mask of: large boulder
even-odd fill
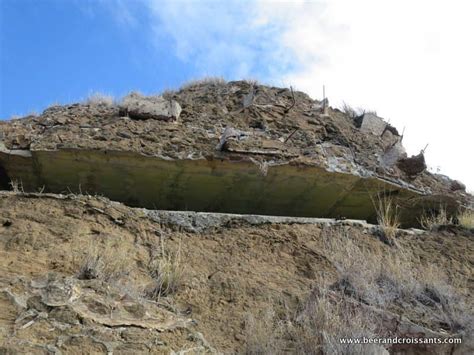
[[[373,113],[366,113],[356,119],[356,124],[360,129],[363,132],[367,133],[371,133],[380,137],[384,132],[386,128],[387,124],[384,120]]]
[[[134,119],[140,120],[153,119],[167,121],[176,121],[179,117],[181,110],[180,104],[173,100],[168,100],[160,96],[146,96],[136,93],[131,93],[124,98],[120,104],[120,113]]]
[[[397,142],[387,149],[383,155],[380,160],[380,163],[385,167],[393,167],[398,161],[407,157],[406,151],[405,150],[403,146],[400,142]]]

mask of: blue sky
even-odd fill
[[[187,80],[209,75],[234,79],[254,77],[271,82],[270,72],[282,63],[282,56],[272,63],[261,60],[269,50],[272,40],[260,41],[262,36],[271,37],[272,26],[259,26],[259,36],[254,35],[249,25],[240,20],[245,17],[246,12],[242,2],[206,2],[198,11],[197,2],[180,2],[180,7],[173,6],[178,2],[101,0],[1,0],[1,74],[0,117],[4,119],[14,115],[21,115],[33,111],[41,111],[53,102],[66,103],[83,99],[93,92],[102,92],[118,97],[132,90],[137,90],[147,93],[156,93],[168,88],[175,88]],[[201,26],[195,22],[209,19],[208,23]],[[188,22],[177,23],[176,19],[181,16]],[[175,26],[179,27],[176,32],[172,31]]]
[[[474,164],[465,163],[466,156],[473,155],[472,134],[474,127],[474,118],[470,106],[474,76],[474,47],[472,43],[474,3],[469,0],[396,0],[226,0],[0,0],[0,119],[41,111],[52,103],[78,102],[96,91],[119,97],[133,90],[150,93],[178,87],[186,81],[206,76],[220,76],[228,79],[256,79],[262,82],[284,87],[292,86],[309,94],[314,98],[321,98],[324,84],[331,106],[340,107],[344,101],[353,106],[373,110],[401,130],[405,127],[404,143],[409,154],[416,154],[427,144],[426,158],[431,169],[463,181],[474,190]]]
[[[133,89],[141,90],[145,92],[156,92],[168,87],[174,87],[187,78],[193,75],[193,67],[173,56],[172,43],[166,38],[162,38],[159,48],[149,41],[146,29],[149,21],[145,7],[135,5],[137,14],[143,20],[130,26],[114,16],[107,3],[98,1],[38,0],[1,0],[1,73],[0,117],[5,118],[17,114],[24,114],[30,111],[40,111],[54,102],[66,103],[82,99],[92,92],[98,91],[120,96]]]

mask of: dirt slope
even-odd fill
[[[474,259],[473,232],[455,227],[437,232],[419,234],[399,233],[394,246],[386,245],[376,234],[362,227],[271,224],[256,226],[233,224],[198,233],[185,232],[176,226],[161,225],[148,218],[143,209],[132,209],[106,199],[84,196],[31,195],[0,193],[0,353],[52,353],[59,351],[69,354],[112,352],[116,354],[161,353],[190,349],[194,352],[256,353],[256,344],[265,345],[263,353],[277,353],[272,346],[279,344],[289,352],[302,351],[302,334],[312,334],[308,339],[318,339],[318,332],[302,321],[306,305],[326,295],[325,302],[350,305],[353,319],[369,316],[371,320],[360,327],[362,334],[423,334],[427,336],[463,336],[464,346],[416,347],[420,353],[459,353],[466,350],[472,337],[472,305]],[[155,285],[153,263],[168,258],[179,258],[182,280],[175,291],[158,298],[150,296]],[[340,330],[357,327],[339,314]],[[327,353],[328,341],[326,337],[314,351]],[[369,329],[369,323],[378,327]],[[380,346],[375,353],[382,353]]]

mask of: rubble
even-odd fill
[[[421,159],[407,158],[397,130],[373,114],[367,113],[357,120],[340,111],[301,92],[243,81],[196,83],[162,96],[148,96],[132,93],[116,104],[86,103],[50,107],[38,116],[30,116],[0,123],[0,166],[2,170],[2,188],[7,188],[5,181],[20,181],[25,191],[36,191],[43,188],[47,192],[84,191],[101,194],[132,205],[153,208],[239,213],[256,213],[310,217],[333,217],[342,213],[345,217],[373,220],[375,213],[370,195],[382,190],[400,191],[400,198],[418,200],[411,223],[424,208],[451,201],[448,205],[454,210],[470,198],[462,189],[452,189],[451,183],[427,172]]]
[[[167,120],[177,120],[181,112],[181,107],[175,100],[165,100],[162,96],[154,97],[146,97],[136,93],[132,93],[124,97],[119,105],[120,111],[120,115],[129,117],[133,119],[144,120],[148,119]]]

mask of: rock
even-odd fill
[[[398,161],[397,165],[400,169],[401,170],[409,176],[412,177],[417,175],[427,169],[423,152],[419,154],[408,158],[403,158]]]
[[[140,120],[153,119],[165,121],[174,121],[178,119],[181,112],[181,107],[175,100],[167,100],[160,96],[143,96],[137,93],[132,93],[125,97],[120,105],[120,115],[127,115],[132,119]]]
[[[407,157],[406,151],[405,150],[403,146],[400,142],[397,142],[397,143],[390,147],[381,158],[380,161],[381,165],[385,167],[391,167],[395,165],[398,161]]]
[[[384,132],[386,128],[387,124],[382,118],[372,113],[366,113],[360,117],[356,119],[356,126],[358,126],[362,132],[371,133],[380,137]]]
[[[451,191],[457,191],[461,190],[462,191],[466,191],[466,185],[461,182],[457,180],[453,180],[450,187]]]
[[[227,141],[230,139],[234,139],[239,140],[249,135],[248,134],[248,133],[242,131],[231,127],[227,127],[221,136],[219,144],[216,146],[216,150],[220,151],[225,150],[225,146]]]

